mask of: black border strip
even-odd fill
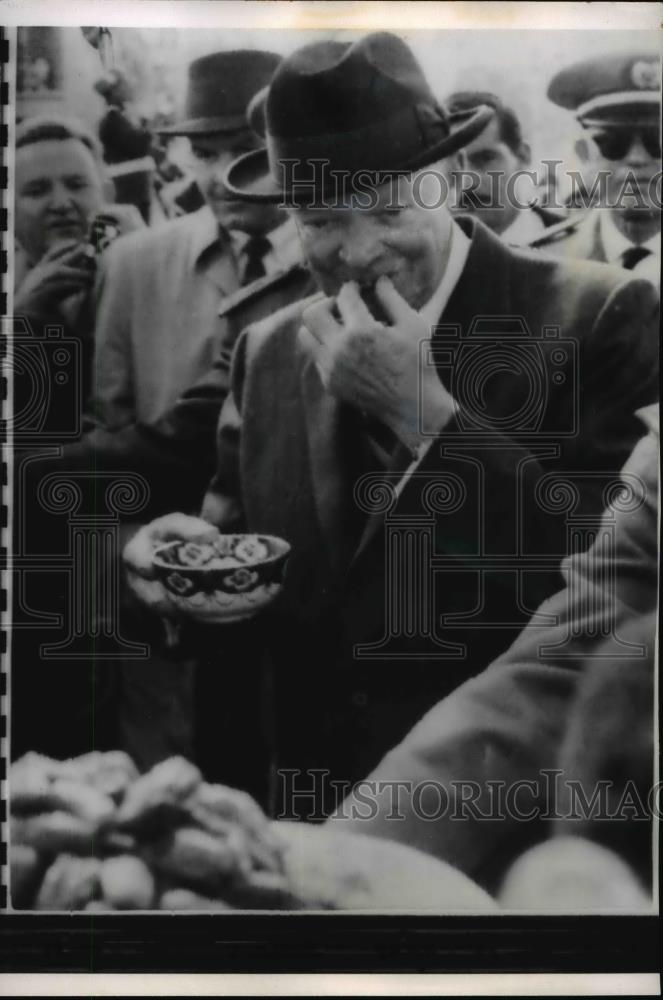
[[[2,251],[0,255],[0,318],[7,315],[8,256],[7,252],[8,232],[8,215],[6,205],[9,188],[6,150],[8,146],[8,117],[11,113],[9,102],[9,83],[7,77],[10,70],[8,30],[0,26],[0,147],[0,222]],[[0,697],[5,708],[0,713],[0,742],[6,747],[8,734],[6,697],[7,693],[7,660],[8,636],[4,621],[0,632]],[[0,841],[0,865],[3,877],[0,887],[0,909],[5,910],[8,902],[8,891],[5,882],[7,863],[6,825],[7,815],[7,805],[3,797],[0,801],[0,827],[2,834]],[[0,531],[6,534],[8,526],[8,509],[5,495],[8,481],[7,468],[3,450],[1,481]],[[5,426],[4,416],[7,403],[7,378],[4,373],[0,377],[0,407],[3,417],[2,426]],[[2,579],[0,583],[0,614],[6,615],[8,595]],[[0,751],[0,781],[5,782],[7,774],[5,754]],[[8,553],[6,545],[0,541],[0,565],[5,567]],[[1,335],[0,360],[4,359],[6,346],[5,337]],[[5,443],[3,429],[1,444]]]
[[[0,918],[0,949],[2,968],[8,972],[89,972],[329,973],[333,972],[428,973],[548,972],[569,973],[632,973],[657,972],[661,967],[657,917],[548,918],[532,917],[451,918],[383,916],[218,914],[152,917],[11,915]]]

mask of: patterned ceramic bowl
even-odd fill
[[[153,556],[153,564],[157,577],[172,611],[205,623],[230,623],[250,618],[272,602],[281,589],[285,566],[291,545],[278,537],[259,535],[219,535],[215,543],[201,544],[178,541],[171,542],[157,548]]]

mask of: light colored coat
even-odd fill
[[[118,239],[107,251],[97,287],[96,345],[93,376],[92,417],[99,425],[111,429],[137,422],[152,424],[174,405],[179,396],[211,368],[227,330],[227,319],[218,317],[220,302],[239,286],[238,269],[229,241],[221,254],[212,248],[219,228],[209,208],[205,208],[159,227]]]

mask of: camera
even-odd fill
[[[83,402],[83,373],[81,345],[77,338],[65,337],[61,327],[48,327],[38,334],[34,334],[25,320],[16,318],[12,335],[5,339],[3,360],[7,377],[11,378],[13,389],[13,412],[3,424],[3,430],[7,436],[12,435],[15,445],[32,446],[77,439],[80,434]]]
[[[441,325],[434,328],[431,339],[422,343],[422,364],[434,366],[439,377],[458,405],[457,422],[461,433],[483,439],[502,435],[555,441],[576,435],[578,431],[579,398],[578,377],[578,343],[562,336],[559,327],[545,327],[538,333],[531,332],[522,317],[476,317],[469,329]]]
[[[91,224],[84,252],[85,265],[93,272],[96,268],[96,261],[99,256],[120,234],[120,229],[117,222],[112,216],[100,214],[95,217]]]

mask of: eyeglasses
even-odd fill
[[[652,158],[661,159],[661,141],[659,129],[656,125],[639,127],[627,126],[613,126],[603,129],[592,130],[590,134],[600,153],[606,159],[615,161],[624,159],[633,146],[636,136],[639,136],[646,151]]]

